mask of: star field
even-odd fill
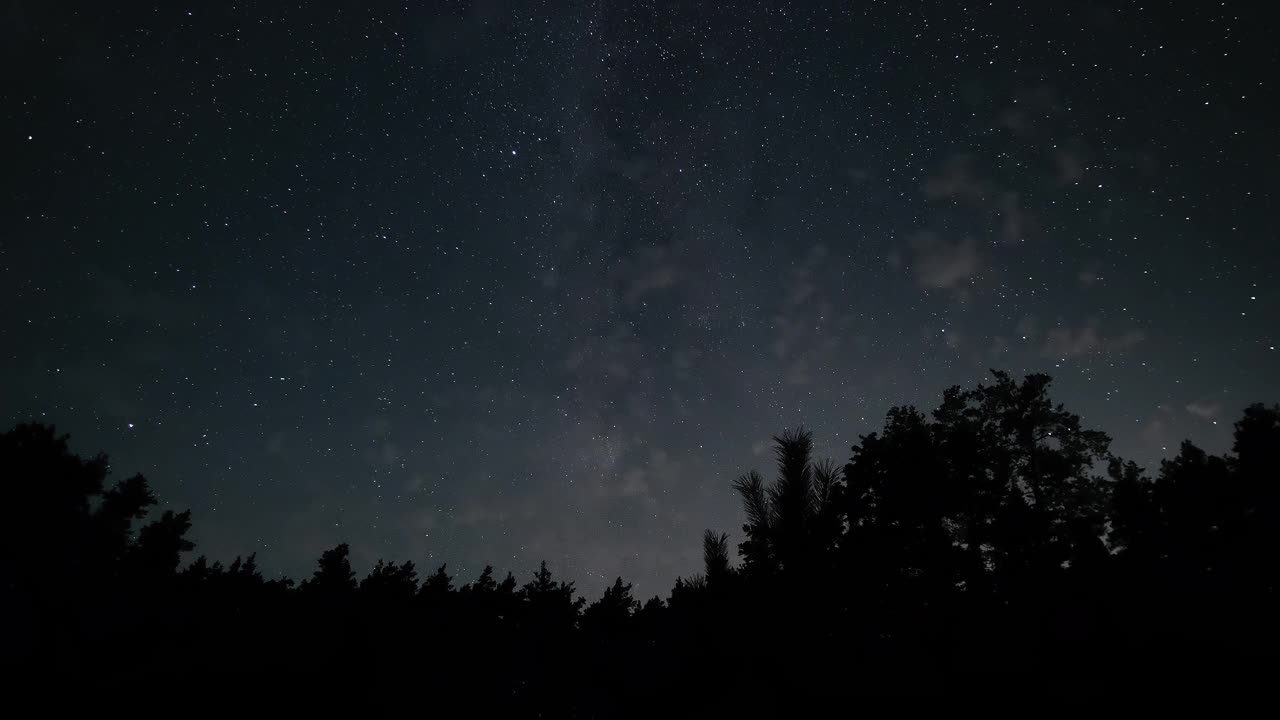
[[[847,5],[604,3],[249,4],[62,7],[18,1],[2,25],[8,71],[1,93],[0,406],[7,424],[38,418],[72,434],[77,452],[110,451],[116,476],[144,471],[166,506],[193,509],[194,541],[212,558],[257,551],[264,570],[303,577],[322,549],[347,540],[362,572],[378,557],[438,565],[472,578],[486,562],[524,576],[543,558],[592,596],[619,574],[650,595],[699,568],[702,529],[728,530],[736,544],[742,520],[728,482],[744,469],[769,467],[768,438],[786,425],[809,424],[823,454],[839,459],[897,403],[931,408],[950,384],[974,385],[992,368],[1053,374],[1056,398],[1114,439],[1113,450],[1151,467],[1187,436],[1213,452],[1228,448],[1232,420],[1247,403],[1280,398],[1275,202],[1280,165],[1278,51],[1257,8],[1240,2],[1196,6],[860,3]]]

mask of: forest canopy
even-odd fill
[[[893,407],[881,431],[861,437],[845,463],[814,457],[812,433],[799,427],[775,436],[772,477],[750,468],[732,480],[747,519],[739,534],[710,528],[703,534],[704,572],[676,579],[668,597],[636,598],[622,577],[603,588],[580,588],[541,567],[527,576],[496,575],[492,567],[463,582],[443,566],[420,569],[411,559],[381,560],[363,577],[354,572],[346,543],[322,551],[311,577],[267,579],[253,554],[224,561],[193,555],[190,512],[152,512],[158,499],[142,474],[109,483],[107,456],[79,457],[51,425],[21,424],[0,436],[0,471],[5,492],[2,553],[5,671],[104,689],[138,676],[178,691],[216,676],[303,697],[319,675],[336,678],[332,701],[385,710],[411,705],[434,692],[475,699],[490,709],[533,707],[552,714],[612,716],[650,712],[679,700],[688,708],[785,708],[796,699],[860,694],[973,692],[993,684],[1077,697],[1167,684],[1178,677],[1241,679],[1274,666],[1277,636],[1275,612],[1280,406],[1251,405],[1236,422],[1231,452],[1214,456],[1188,442],[1152,473],[1111,453],[1108,437],[1050,399],[1048,375],[1016,379],[997,371],[989,384],[947,390],[935,410]]]

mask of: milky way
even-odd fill
[[[1231,423],[1247,402],[1280,400],[1276,201],[1280,164],[1276,44],[1260,11],[1238,3],[1160,8],[936,3],[701,5],[679,11],[666,3],[362,4],[199,3],[150,7],[14,2],[0,25],[8,68],[0,94],[3,213],[0,217],[0,420],[55,422],[79,452],[110,451],[117,477],[144,471],[168,507],[191,508],[199,550],[219,559],[256,551],[265,571],[305,577],[322,549],[349,540],[358,571],[382,556],[474,576],[486,562],[524,577],[543,559],[594,598],[616,574],[636,583],[638,595],[665,594],[677,575],[698,571],[703,528],[742,534],[730,479],[751,467],[769,470],[768,438],[786,425],[809,424],[823,453],[839,460],[898,403],[932,407],[945,387],[978,383],[990,368],[1054,374],[1057,398],[1115,439],[1113,450],[1151,466],[1187,436],[1214,452],[1228,449]]]

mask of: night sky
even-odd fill
[[[220,560],[255,551],[266,573],[307,577],[321,550],[347,540],[361,574],[380,556],[474,577],[486,562],[525,580],[541,558],[592,598],[620,574],[643,596],[667,593],[676,576],[699,571],[703,528],[742,534],[731,478],[752,467],[770,471],[769,436],[801,421],[813,428],[820,453],[840,459],[898,403],[932,408],[948,385],[973,386],[992,368],[1054,374],[1055,397],[1114,438],[1113,450],[1151,467],[1187,436],[1213,452],[1229,449],[1231,424],[1248,402],[1280,400],[1279,122],[1274,24],[1249,3],[1085,5],[912,3],[749,4],[329,3],[63,3],[14,1],[0,15],[5,67],[0,93],[0,420],[54,422],[80,453],[111,452],[115,478],[145,472],[167,508],[191,508],[198,551]]]

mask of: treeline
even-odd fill
[[[0,436],[0,471],[4,489],[2,555],[5,676],[106,701],[115,690],[234,704],[258,693],[323,710],[380,713],[451,708],[550,716],[795,712],[811,702],[850,713],[852,697],[871,694],[997,697],[1048,695],[1071,701],[1114,693],[1262,693],[1275,669],[1280,407],[1252,405],[1236,424],[1231,454],[1213,457],[1188,442],[1153,475],[1109,453],[1109,439],[1048,398],[1049,377],[995,375],[992,384],[950,389],[929,416],[907,406],[890,410],[882,432],[861,437],[846,465],[814,458],[810,433],[792,429],[775,438],[776,477],[749,471],[733,481],[747,515],[734,564],[728,534],[706,531],[703,574],[677,580],[669,596],[640,602],[620,578],[591,604],[543,566],[529,578],[497,577],[488,566],[479,577],[462,583],[443,566],[420,572],[413,562],[380,562],[362,579],[352,571],[345,543],[323,553],[312,576],[301,581],[263,578],[252,555],[224,564],[201,556],[183,566],[191,515],[168,511],[145,523],[156,498],[140,474],[107,487],[107,457],[79,458],[51,426],[26,423]]]

